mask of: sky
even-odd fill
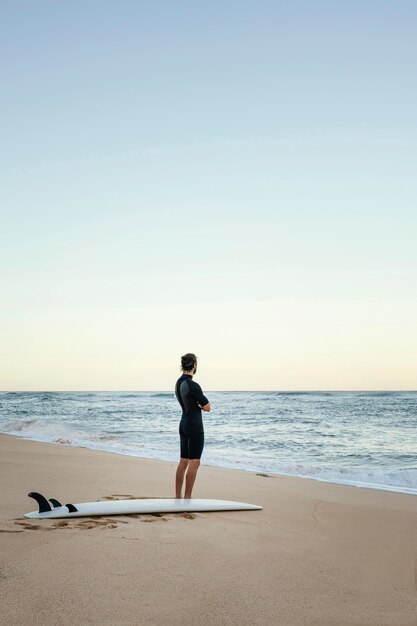
[[[171,390],[179,374],[180,355],[193,351],[200,357],[197,379],[205,390],[384,390],[417,388],[417,309],[416,110],[417,3],[410,0],[292,0],[132,1],[0,2],[0,215],[0,390]]]

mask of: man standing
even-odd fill
[[[204,445],[204,429],[201,410],[208,412],[212,409],[209,402],[204,395],[200,386],[192,379],[197,370],[197,357],[190,352],[181,357],[181,368],[183,373],[176,383],[175,393],[183,411],[179,427],[180,441],[180,461],[176,473],[176,498],[182,498],[182,491],[185,474],[186,480],[184,498],[190,499]]]

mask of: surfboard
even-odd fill
[[[26,518],[37,519],[49,519],[91,516],[163,513],[197,512],[251,510],[261,510],[262,506],[248,503],[223,500],[201,499],[181,499],[155,498],[101,501],[70,504],[63,505],[58,501],[54,499],[47,500],[43,495],[32,491],[29,496],[38,502],[39,510],[24,514]]]

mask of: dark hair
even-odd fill
[[[197,364],[197,358],[195,354],[191,353],[187,353],[181,357],[181,369],[184,371],[191,371]]]

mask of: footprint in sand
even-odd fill
[[[55,522],[51,525],[42,525],[18,520],[14,523],[20,526],[25,530],[3,531],[4,532],[13,532],[17,533],[26,530],[35,530],[48,531],[62,529],[72,529],[76,528],[80,529],[107,528],[117,528],[117,524],[115,520],[111,520],[107,519],[103,520],[89,518],[84,520],[75,522],[72,520],[60,520]]]
[[[79,521],[75,526],[80,529],[85,529],[85,530],[89,529],[98,528],[117,528],[117,524],[114,520],[104,519],[100,519],[89,518]]]
[[[187,519],[196,519],[196,515],[194,513],[188,512],[183,512],[179,514],[179,517]]]
[[[59,522],[55,522],[53,525],[54,530],[55,529],[60,528],[68,528],[69,526],[69,525],[68,521],[64,520],[60,520]]]
[[[16,521],[15,523],[18,525],[22,526],[25,530],[38,530],[43,528],[41,526],[37,524],[33,524],[29,522],[21,521]]]
[[[36,530],[49,531],[54,530],[60,528],[66,528],[70,526],[66,520],[61,520],[50,525],[44,525],[36,524],[26,521],[16,520],[15,524],[22,526],[26,530]],[[9,531],[12,532],[24,532],[23,530],[21,531]]]

